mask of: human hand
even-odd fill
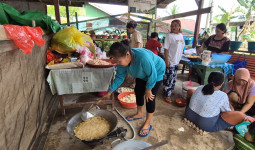
[[[155,95],[153,95],[151,90],[146,90],[145,92],[145,96],[147,103],[149,100],[153,101],[155,97]]]

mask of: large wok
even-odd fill
[[[105,138],[107,138],[114,137],[113,133],[112,135],[114,129],[116,128],[117,124],[117,117],[112,112],[105,110],[98,109],[95,115],[93,116],[100,116],[106,119],[110,124],[110,131],[107,135],[103,137],[98,139],[88,140],[81,140],[86,144],[91,146],[95,146],[99,144],[97,143],[102,143]],[[67,127],[67,131],[68,133],[72,138],[80,140],[75,136],[74,131],[75,126],[84,121],[81,118],[82,111],[72,117],[68,122]],[[83,118],[87,120],[89,118]]]

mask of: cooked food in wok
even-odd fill
[[[79,123],[74,129],[74,133],[76,137],[82,140],[89,140],[98,139],[103,137],[107,135],[110,131],[110,125],[108,121],[105,118],[98,116],[87,119],[85,122],[83,122]]]
[[[111,65],[112,63],[102,60],[98,59],[95,59],[88,62],[91,64],[94,65]]]
[[[122,101],[128,103],[136,103],[136,98],[135,94],[132,94],[128,95],[120,99]]]

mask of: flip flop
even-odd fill
[[[143,119],[143,117],[139,118],[134,118],[133,116],[130,116],[126,117],[126,120],[131,121],[142,119]],[[128,119],[129,118],[131,119]]]
[[[150,125],[150,128],[146,129],[141,129],[138,135],[141,137],[147,137],[149,134],[152,128],[152,125]],[[141,131],[145,131],[148,130],[148,133],[144,135],[140,134]]]
[[[164,97],[164,99],[166,102],[171,104],[172,102],[171,98],[169,97]]]

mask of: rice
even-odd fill
[[[97,117],[93,117],[88,119],[84,122],[79,123],[74,129],[75,136],[80,139],[83,140],[89,140],[98,139],[103,137],[107,135],[110,131],[110,125],[108,121],[102,117],[98,116]]]

